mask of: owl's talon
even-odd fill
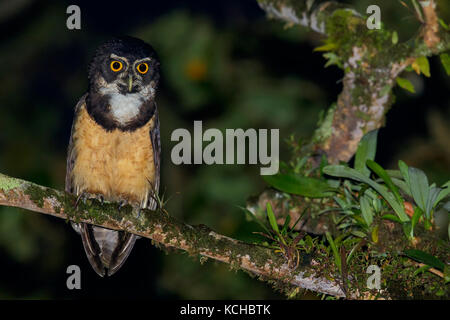
[[[142,209],[140,206],[137,210],[137,218],[139,219],[141,216]]]
[[[75,209],[77,209],[79,204],[80,200],[84,203],[82,204],[86,204],[86,200],[90,198],[90,194],[86,192],[82,192],[77,198],[74,208],[75,206]]]
[[[77,209],[78,207],[79,202],[81,199],[83,195],[83,193],[81,193],[77,198],[74,205],[74,209]]]
[[[89,199],[95,199],[99,201],[102,206],[104,203],[104,199],[103,195],[99,194],[93,194],[86,192],[82,192],[77,198],[75,203],[74,208],[77,209],[80,201],[81,199],[84,205],[87,201]]]
[[[126,206],[128,203],[126,200],[121,200],[117,203],[119,203],[118,210],[120,212],[122,208]]]
[[[96,195],[98,196],[96,197],[98,201],[99,201],[101,205],[103,205],[105,200],[103,195],[99,194],[100,195]]]

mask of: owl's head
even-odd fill
[[[115,38],[106,42],[97,48],[95,55],[89,67],[90,90],[101,91],[111,93],[119,93],[123,95],[138,93],[145,95],[154,94],[156,88],[159,81],[159,61],[156,52],[150,45],[139,39],[127,36]]]
[[[112,39],[99,46],[89,67],[89,80],[88,111],[96,121],[108,129],[119,128],[129,130],[142,124],[154,111],[154,101],[156,90],[159,80],[159,62],[156,52],[150,45],[139,39],[127,36]]]

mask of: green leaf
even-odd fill
[[[398,42],[398,33],[395,31],[393,31],[392,36],[392,42],[395,46]]]
[[[432,212],[434,207],[434,205],[436,202],[436,200],[442,189],[440,188],[435,187],[431,187],[430,189],[429,187],[429,194],[426,205],[426,211],[428,214],[428,215],[432,216]]]
[[[392,177],[392,182],[405,193],[410,196],[412,197],[409,186],[408,185],[405,181],[399,179],[393,178]]]
[[[379,240],[378,235],[379,227],[377,224],[373,229],[371,234],[372,240],[374,243],[378,243],[378,238]]]
[[[267,202],[267,214],[269,221],[270,224],[273,230],[274,231],[278,234],[280,233],[279,230],[274,213],[273,212],[272,207],[270,203],[271,202]]]
[[[402,226],[405,236],[406,236],[410,239],[412,239],[413,236],[412,225],[410,222],[406,222],[402,224]]]
[[[281,234],[284,235],[286,233],[289,226],[290,221],[291,217],[289,214],[288,214],[285,219],[285,222],[281,231]]]
[[[450,181],[448,181],[441,187],[443,187],[437,197],[433,204],[433,208],[437,206],[436,205],[450,194]]]
[[[443,19],[439,18],[439,22],[442,27],[446,30],[450,30],[450,27],[447,25]]]
[[[382,204],[381,200],[377,198],[378,199],[372,199],[372,205],[376,213],[377,213],[381,212],[382,208]]]
[[[329,231],[326,232],[326,237],[329,243],[332,250],[335,262],[335,263],[338,267],[340,272],[342,272],[341,265],[341,258],[335,243]]]
[[[333,43],[331,42],[315,48],[314,49],[313,51],[315,52],[332,51],[337,49],[338,47],[336,43]]]
[[[341,68],[342,66],[341,58],[339,56],[332,52],[328,52],[324,54],[322,56],[328,60],[326,64],[325,63],[325,68],[326,68],[332,65],[336,65]]]
[[[345,201],[340,198],[336,197],[333,197],[333,198],[336,202],[341,208],[341,209],[346,210],[350,208],[350,205],[345,202]]]
[[[367,163],[368,167],[376,173],[385,183],[388,187],[393,193],[397,200],[397,201],[403,205],[403,200],[397,188],[389,176],[383,168],[373,160],[368,160]]]
[[[351,230],[351,234],[355,235],[355,236],[360,238],[364,238],[368,235],[367,234],[361,231],[357,230],[353,230],[352,232]]]
[[[442,53],[440,56],[441,63],[442,63],[447,74],[448,75],[450,76],[450,55],[446,53]]]
[[[421,273],[425,272],[431,268],[430,266],[426,265],[424,266],[423,266],[417,269],[413,274],[413,276],[417,276],[420,272]]]
[[[394,214],[386,214],[380,218],[384,219],[389,220],[400,223],[402,222],[398,217],[393,215]]]
[[[399,218],[403,222],[410,221],[409,217],[405,214],[403,203],[399,203],[395,197],[387,190],[387,188],[366,177],[358,171],[354,169],[341,165],[329,165],[324,168],[323,172],[329,175],[334,176],[347,178],[359,181],[367,184],[377,191],[389,204],[393,209]]]
[[[373,216],[374,214],[369,201],[367,197],[366,196],[362,196],[361,198],[360,196],[360,205],[362,216],[368,227],[372,224],[373,220]]]
[[[401,160],[400,159],[398,163],[399,169],[402,175],[405,182],[409,183],[409,178],[408,167],[405,162],[404,162]]]
[[[405,188],[404,190],[408,195],[412,196],[411,193],[409,182],[409,171],[408,173],[409,168],[406,164],[406,163],[401,160],[400,159],[398,163],[399,169],[403,177],[403,179],[405,183],[406,184],[402,186],[404,187],[398,186],[402,188],[402,189]]]
[[[401,170],[385,170],[388,175],[392,178],[402,179],[403,177],[400,171]]]
[[[364,135],[359,144],[357,151],[356,151],[354,168],[363,174],[367,177],[371,176],[370,175],[370,170],[366,166],[366,160],[372,160],[375,158],[377,142],[377,138],[378,130],[374,130]]]
[[[301,214],[300,214],[298,218],[293,225],[291,229],[294,230],[297,225],[304,216],[307,211],[309,208],[309,206],[306,206],[303,210]]]
[[[349,253],[346,260],[346,261],[348,265],[351,260],[356,251],[359,249],[361,241],[363,240],[361,239],[357,239],[357,242],[353,247]]]
[[[268,233],[270,233],[268,228],[262,223],[258,217],[245,207],[237,206],[245,212],[246,216],[249,220],[254,222],[258,224],[262,229]]]
[[[416,58],[416,63],[417,63],[419,67],[421,72],[427,77],[430,77],[430,68],[428,59],[424,56],[423,56]]]
[[[414,249],[404,250],[405,255],[412,259],[417,261],[423,263],[440,270],[443,271],[445,267],[445,264],[434,256],[420,250]]]
[[[397,84],[402,88],[412,93],[415,93],[415,90],[413,84],[407,79],[399,77],[397,77],[396,80]]]
[[[427,211],[426,212],[426,207],[429,195],[429,187],[428,180],[425,174],[422,170],[416,169],[418,168],[409,167],[408,173],[409,175],[409,182],[413,198],[417,205],[427,214],[427,218],[430,218]]]
[[[292,173],[288,174],[266,175],[262,177],[269,185],[279,190],[287,193],[299,195],[307,197],[315,198],[324,197],[329,197],[333,195],[334,189],[330,187],[326,181],[314,178],[302,176]]]
[[[300,172],[301,168],[307,163],[308,159],[307,157],[302,157],[302,158],[298,160],[294,170],[295,173],[296,171],[296,173]]]

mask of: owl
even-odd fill
[[[155,97],[159,79],[160,64],[155,50],[148,44],[139,39],[130,37],[119,37],[106,42],[98,47],[88,69],[89,84],[87,92],[76,105],[68,149],[65,190],[81,199],[94,198],[119,203],[118,209],[119,215],[121,206],[128,204],[140,208],[156,209],[160,178],[160,136],[158,112]],[[129,255],[138,236],[122,231],[116,231],[84,223],[72,223],[73,228],[80,234],[87,257],[94,270],[101,276],[110,276],[119,270]]]

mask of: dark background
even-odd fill
[[[175,143],[170,141],[170,133],[177,128],[193,129],[193,120],[203,120],[203,128],[280,128],[280,140],[288,139],[293,134],[298,138],[308,138],[312,133],[320,112],[332,104],[341,90],[342,72],[335,67],[324,68],[325,59],[312,49],[322,44],[322,38],[299,27],[286,28],[282,22],[267,19],[255,0],[199,1],[44,1],[23,0],[0,2],[0,172],[59,189],[64,187],[66,149],[75,105],[87,88],[87,65],[96,47],[111,36],[125,34],[138,37],[152,44],[159,54],[162,66],[162,81],[157,96],[160,113],[162,141],[162,190],[169,199],[167,211],[190,224],[204,223],[222,234],[249,241],[257,227],[247,222],[239,206],[245,206],[246,199],[264,189],[258,166],[230,165],[174,166],[170,160],[170,152]],[[111,278],[99,279],[88,263],[79,236],[62,220],[14,208],[0,207],[0,298],[66,298],[91,297],[178,299],[264,299],[284,297],[269,286],[241,272],[229,271],[229,266],[209,261],[201,265],[198,258],[174,251],[167,254],[144,240],[139,240],[123,268]],[[414,73],[403,74],[416,86],[416,95],[396,87],[397,102],[387,116],[387,126],[380,131],[377,159],[384,167],[394,168],[399,158],[425,170],[430,179],[439,184],[449,179],[449,77],[445,75],[437,57],[430,59],[432,78],[419,77]],[[362,14],[370,3],[381,6],[383,23],[399,32],[401,42],[413,36],[420,25],[411,13],[397,1],[352,1]],[[66,267],[73,264],[80,265],[82,272],[82,291],[66,289]],[[66,9],[72,3],[81,7],[82,30],[66,29]],[[442,17],[449,23],[450,7],[448,1],[439,1]],[[286,161],[291,157],[287,144],[281,143],[280,158]]]

